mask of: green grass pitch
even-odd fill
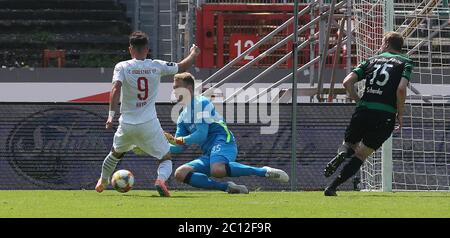
[[[0,217],[70,217],[95,217],[99,218],[132,217],[144,217],[157,218],[161,217],[178,218],[214,217],[233,218],[290,218],[329,217],[333,218],[358,217],[450,217],[450,192],[403,192],[391,193],[369,192],[338,192],[339,197],[324,197],[322,192],[252,192],[247,195],[216,192],[190,191],[172,191],[172,197],[168,198],[159,197],[155,191],[133,190],[124,194],[109,190],[99,194],[93,191],[13,190],[0,191]]]

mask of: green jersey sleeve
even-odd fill
[[[411,63],[407,62],[407,64],[406,62],[402,73],[402,77],[406,78],[409,82],[411,78],[412,68],[413,70],[413,65]]]
[[[356,73],[358,76],[358,81],[360,81],[365,78],[366,75],[365,74],[368,63],[368,61],[364,61],[360,63],[357,67],[352,70],[352,72]]]

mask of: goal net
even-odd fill
[[[414,62],[414,67],[406,104],[403,127],[399,132],[394,132],[391,138],[365,162],[361,170],[361,184],[363,190],[381,190],[385,191],[398,190],[432,191],[450,190],[450,33],[448,0],[353,0],[354,22],[354,33],[356,45],[358,63],[376,54],[381,45],[384,31],[396,31],[403,34],[405,40],[404,51]],[[359,89],[363,89],[363,84],[359,84]]]

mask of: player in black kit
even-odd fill
[[[402,118],[404,111],[404,104],[406,96],[407,88],[411,75],[412,67],[412,62],[407,56],[400,54],[403,44],[403,38],[399,33],[393,32],[387,32],[383,38],[383,43],[380,50],[381,53],[364,61],[353,70],[344,80],[343,84],[352,99],[356,101],[356,108],[351,120],[350,125],[346,129],[344,142],[338,150],[338,155],[328,163],[323,173],[327,177],[331,176],[341,164],[348,158],[350,159],[345,165],[339,174],[324,191],[324,196],[337,196],[336,191],[337,187],[356,174],[367,157],[380,147],[391,135],[395,127],[396,117],[398,124],[398,130],[403,125]],[[354,84],[362,79],[366,79],[365,88],[362,98],[358,96]]]

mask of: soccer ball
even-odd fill
[[[132,188],[134,184],[134,176],[130,171],[126,170],[117,170],[113,175],[111,180],[111,184],[114,189],[119,192],[124,193],[125,193],[132,189]]]

